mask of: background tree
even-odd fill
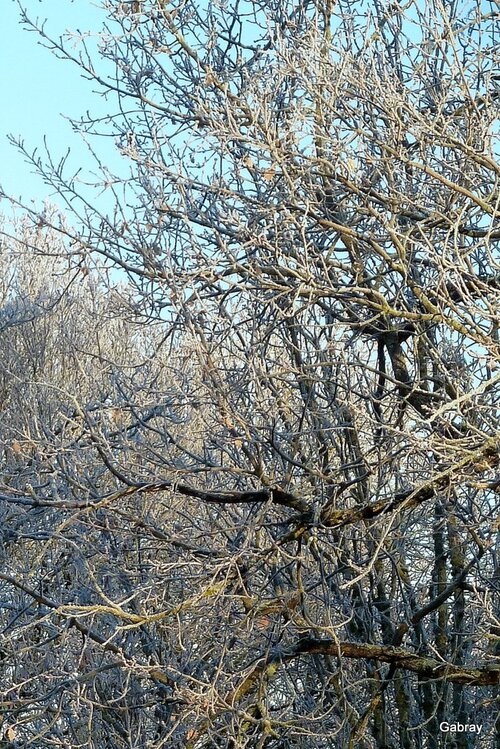
[[[25,226],[7,246],[52,258],[45,273],[62,275],[40,298],[21,285],[3,301],[8,360],[3,368],[4,522],[5,585],[2,660],[6,745],[117,747],[385,747],[410,749],[452,746],[440,723],[483,723],[482,733],[453,736],[456,747],[496,747],[499,668],[498,552],[498,250],[500,205],[498,151],[498,10],[488,2],[470,4],[325,2],[210,2],[203,6],[186,1],[175,5],[165,2],[103,3],[109,13],[97,61],[86,48],[41,36],[59,55],[76,62],[118,106],[107,124],[132,171],[126,181],[102,168],[114,205],[101,214],[64,174],[33,159],[69,205],[82,206],[63,222],[55,214],[26,211]],[[87,132],[103,124],[81,121]]]

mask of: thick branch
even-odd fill
[[[398,668],[415,673],[421,678],[442,679],[452,683],[465,684],[472,686],[494,686],[500,683],[500,666],[493,666],[478,668],[468,668],[456,666],[433,658],[408,652],[402,648],[364,643],[340,642],[330,639],[302,638],[292,650],[286,653],[281,652],[273,654],[259,662],[243,681],[228,701],[234,704],[252,691],[262,678],[272,678],[278,670],[280,663],[289,662],[306,655],[326,655],[363,661],[377,661],[390,664],[394,669]]]
[[[395,494],[392,498],[387,498],[359,507],[338,510],[327,506],[323,509],[320,519],[323,524],[328,527],[341,527],[362,520],[368,520],[397,509],[403,506],[410,508],[417,506],[434,497],[448,487],[464,472],[472,471],[478,473],[488,470],[499,464],[499,454],[500,440],[496,438],[490,438],[479,448],[470,452],[464,458],[454,465],[438,474],[428,481],[416,488]]]
[[[291,653],[285,656],[283,660],[290,660],[305,654],[315,654],[330,655],[361,660],[377,660],[417,674],[421,677],[426,677],[436,679],[444,679],[450,682],[478,686],[500,685],[500,667],[494,666],[479,668],[465,668],[442,662],[436,659],[411,653],[403,649],[389,646],[362,643],[336,642],[332,640],[322,640],[308,639],[301,641]]]
[[[461,473],[470,471],[481,473],[498,465],[499,459],[500,438],[490,438],[480,447],[472,451],[454,465],[438,474],[418,487],[358,507],[343,509],[335,509],[328,505],[323,508],[319,520],[325,527],[340,527],[364,520],[368,520],[397,509],[403,505],[407,508],[415,507],[443,491],[459,477]],[[246,491],[206,491],[184,484],[171,481],[161,481],[152,483],[137,483],[94,502],[60,501],[0,495],[3,500],[32,507],[45,507],[67,509],[95,509],[136,492],[149,492],[172,491],[191,498],[214,504],[247,504],[271,502],[275,504],[297,510],[302,514],[299,518],[304,524],[311,514],[311,508],[307,502],[292,492],[287,492],[277,487]]]

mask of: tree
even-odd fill
[[[78,321],[96,371],[82,392],[65,371],[53,407],[67,425],[29,407],[29,420],[40,425],[58,468],[55,495],[32,456],[17,451],[3,415],[13,475],[4,490],[6,541],[17,546],[1,576],[8,588],[2,678],[17,685],[2,703],[9,725],[24,744],[102,747],[290,747],[435,748],[451,745],[447,723],[480,724],[482,746],[495,748],[499,675],[498,538],[498,293],[499,188],[498,141],[498,12],[491,3],[376,3],[368,12],[360,2],[210,2],[202,7],[186,0],[175,6],[165,2],[103,3],[109,14],[97,62],[82,41],[81,52],[38,29],[47,46],[78,65],[119,106],[107,125],[132,170],[128,180],[104,171],[116,205],[100,214],[84,194],[71,222],[43,216],[50,243],[36,242],[36,252],[64,257],[70,273],[100,267],[102,288],[109,268],[128,280],[109,314],[105,296]],[[32,157],[69,205],[78,205],[77,187],[61,168],[51,170]],[[110,325],[105,342],[88,336],[92,315]],[[452,736],[458,749],[476,746],[474,732]],[[23,365],[35,391],[47,375]],[[79,123],[87,132],[103,125],[89,121]],[[16,531],[20,523],[37,526],[28,533]],[[39,471],[28,486],[27,471]]]

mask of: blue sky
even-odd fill
[[[20,9],[16,0],[2,0],[2,11],[0,27],[0,183],[6,192],[27,202],[31,200],[42,201],[47,198],[58,203],[52,191],[25,161],[23,156],[8,142],[7,135],[22,136],[28,151],[38,149],[40,156],[44,155],[44,136],[53,159],[57,162],[70,147],[69,165],[74,172],[79,166],[90,170],[93,164],[81,136],[73,132],[71,125],[64,115],[76,118],[88,111],[101,114],[107,113],[109,105],[94,92],[95,84],[83,79],[76,65],[58,59],[48,50],[40,45],[40,39],[34,32],[25,30],[20,23]],[[105,14],[93,0],[20,0],[31,18],[47,19],[46,30],[49,35],[57,37],[67,30],[99,32]],[[119,157],[109,140],[103,146],[118,161]],[[0,211],[8,211],[7,205],[0,203]]]

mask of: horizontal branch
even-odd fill
[[[327,527],[339,527],[363,520],[367,520],[399,508],[403,505],[407,508],[414,507],[432,498],[452,484],[454,480],[464,472],[471,471],[478,474],[499,464],[500,438],[490,438],[480,447],[467,453],[464,458],[416,488],[398,493],[390,498],[385,498],[359,507],[337,510],[328,505],[323,510],[320,516],[320,522]],[[306,516],[310,514],[311,507],[302,499],[291,492],[286,492],[278,488],[273,488],[257,491],[235,492],[212,492],[200,490],[183,484],[164,483],[145,485],[140,489],[144,491],[154,491],[168,488],[186,496],[197,498],[209,503],[224,504],[232,504],[261,503],[270,501],[274,504],[285,506],[298,510]]]
[[[389,512],[402,506],[414,507],[435,496],[449,486],[462,472],[471,470],[478,474],[499,464],[499,458],[500,438],[490,438],[480,447],[467,453],[464,458],[415,489],[399,492],[391,498],[382,499],[360,507],[341,510],[335,510],[326,505],[320,517],[320,522],[328,527],[339,527],[362,520],[373,518],[381,514]],[[205,491],[185,484],[172,482],[160,482],[156,483],[138,485],[125,490],[126,493],[135,491],[152,492],[167,490],[174,491],[182,495],[213,504],[246,504],[267,502],[297,510],[307,517],[311,512],[311,507],[306,501],[292,492],[287,492],[277,487],[253,491]]]
[[[153,493],[165,491],[170,491],[211,504],[244,504],[265,503],[271,501],[275,504],[292,508],[301,512],[307,512],[308,504],[292,493],[283,490],[279,488],[267,488],[259,490],[239,491],[208,491],[173,481],[159,481],[134,483],[126,488],[92,501],[84,500],[54,500],[50,498],[0,494],[0,500],[14,504],[35,508],[47,507],[52,509],[87,510],[98,509],[105,505],[110,505],[116,500],[120,500],[129,495],[139,493]]]
[[[440,679],[450,682],[472,686],[497,686],[500,682],[500,667],[468,668],[456,666],[436,659],[411,653],[401,648],[389,646],[364,643],[341,642],[330,639],[318,639],[306,637],[301,639],[289,652],[278,651],[260,659],[234,692],[226,697],[226,704],[234,705],[261,685],[263,681],[268,681],[274,678],[282,663],[289,662],[301,657],[311,655],[322,655],[366,661],[376,661],[391,664],[393,674],[397,668],[415,673],[421,678]],[[196,732],[194,740],[187,745],[189,749],[194,749],[196,741],[209,725],[209,721],[205,721]]]
[[[478,686],[494,686],[500,684],[500,666],[494,666],[479,668],[468,668],[443,662],[434,658],[411,653],[401,648],[382,645],[376,645],[363,643],[337,642],[333,640],[326,640],[304,639],[295,647],[292,653],[284,656],[283,660],[291,660],[299,656],[316,654],[337,656],[346,658],[371,661],[375,660],[393,665],[394,667],[413,672],[420,676],[435,679],[442,679],[454,683]]]
[[[271,502],[276,505],[289,507],[301,513],[295,519],[299,524],[299,528],[293,533],[294,537],[301,534],[309,524],[312,517],[312,509],[309,503],[292,492],[288,492],[276,487],[245,491],[208,491],[173,481],[166,480],[155,482],[139,482],[92,502],[80,501],[53,500],[48,498],[41,498],[0,495],[0,500],[32,507],[49,507],[53,509],[97,509],[135,493],[154,493],[164,491],[172,491],[187,497],[211,504],[250,504]],[[337,509],[328,504],[324,506],[319,519],[324,526],[332,528],[342,527],[363,520],[369,520],[402,507],[409,508],[417,506],[434,497],[448,487],[464,472],[471,471],[478,474],[497,466],[500,461],[500,438],[493,437],[485,441],[479,448],[467,452],[464,458],[419,486],[380,500],[357,507],[342,509]]]
[[[469,452],[464,458],[416,488],[396,493],[392,498],[386,498],[358,507],[338,510],[328,505],[323,508],[320,517],[322,524],[328,527],[341,527],[362,520],[368,520],[400,508],[400,507],[411,508],[419,505],[447,489],[463,472],[472,471],[476,473],[481,473],[499,464],[499,457],[500,438],[489,438],[481,447]]]
[[[473,686],[495,686],[500,684],[500,665],[480,668],[468,668],[451,664],[429,657],[408,652],[402,648],[385,645],[377,645],[365,643],[340,642],[332,639],[318,639],[306,637],[301,639],[291,651],[272,654],[260,660],[228,699],[231,704],[239,701],[246,695],[252,692],[255,686],[263,680],[274,677],[281,663],[290,662],[300,657],[310,655],[322,655],[366,661],[377,661],[389,664],[393,667],[412,672],[422,678],[441,679],[448,682]]]

